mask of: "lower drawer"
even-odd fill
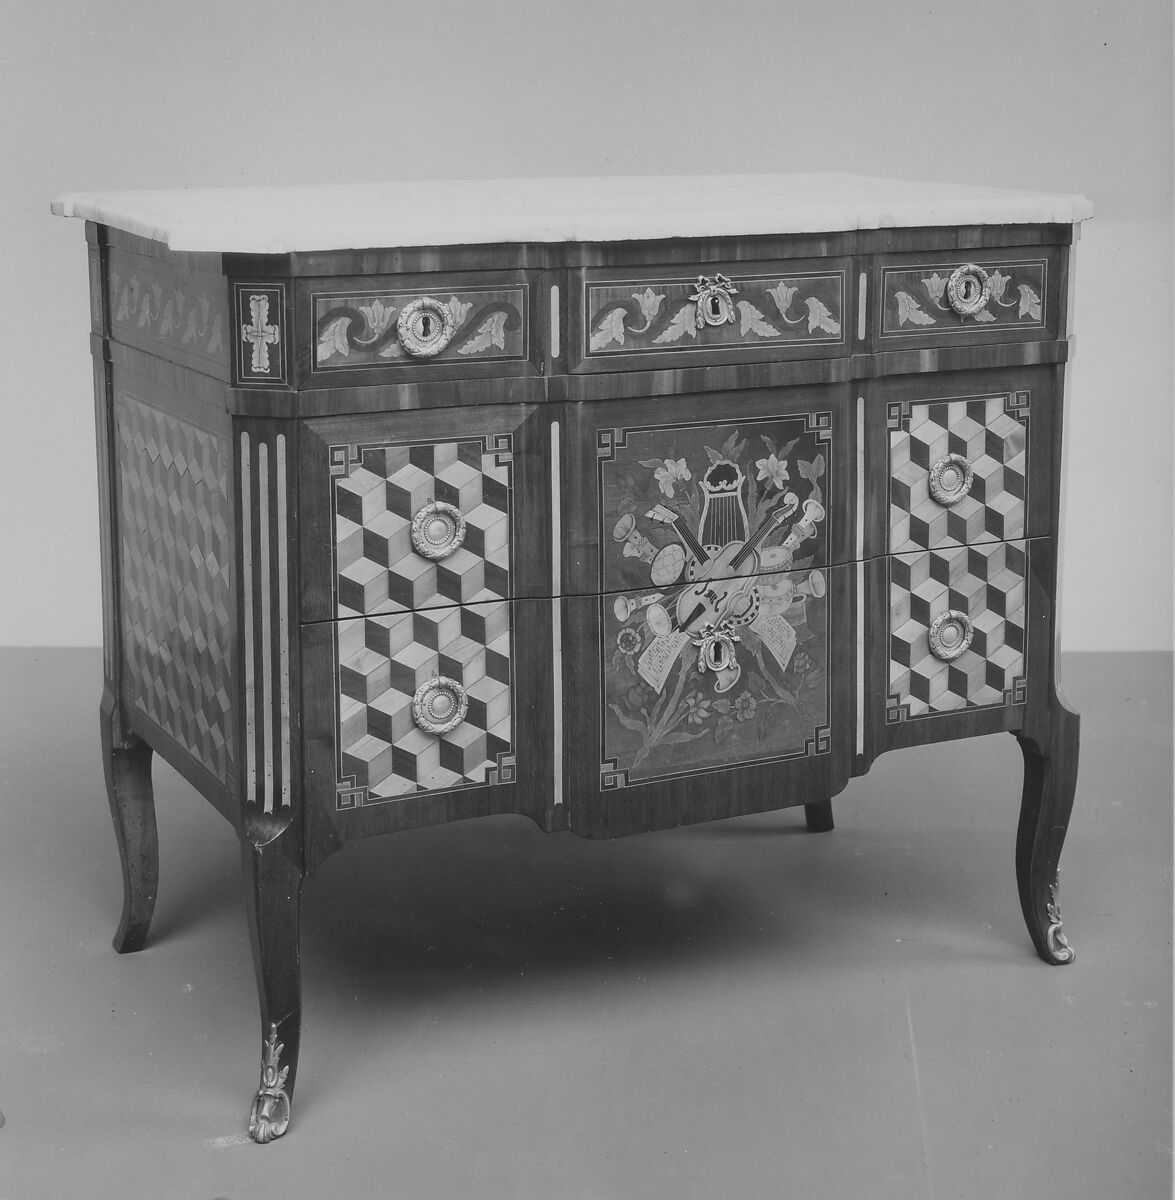
[[[888,562],[889,652],[886,723],[941,714],[1024,703],[1027,680],[1027,541],[1008,541],[889,556]]]
[[[550,602],[501,600],[352,618],[302,627],[304,682],[303,710],[308,792],[322,837],[338,839],[493,812],[525,812],[542,821],[552,793],[551,737]]]
[[[806,567],[802,569],[600,596],[564,598],[564,667],[568,710],[565,773],[571,829],[589,836],[608,836],[768,809],[825,797],[833,794],[841,751],[851,737],[850,703],[855,643],[852,636],[851,567]]]

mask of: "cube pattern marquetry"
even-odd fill
[[[349,448],[342,474],[334,478],[334,503],[337,615],[341,617],[501,599],[510,595],[510,453],[507,445],[487,450],[481,440],[443,443]],[[433,500],[456,506],[466,521],[463,545],[450,555],[435,561],[415,551],[410,534],[414,515]]]
[[[232,610],[229,475],[224,441],[214,434],[153,407],[128,394],[119,393],[116,404],[124,683],[132,703],[223,783],[228,784],[232,763],[232,714],[230,660]]]
[[[915,403],[891,418],[890,445],[890,551],[897,552],[1020,538],[1026,534],[1027,465],[1027,428],[1021,417],[1027,414],[1027,394]],[[951,454],[965,458],[974,476],[969,494],[951,505],[940,503],[930,492],[930,473],[935,464]]]
[[[890,631],[888,720],[894,720],[979,707],[1023,702],[1025,692],[1026,542],[987,544],[892,556],[889,561]],[[966,613],[973,631],[970,647],[952,661],[943,661],[930,650],[929,629],[936,617],[950,609]]]
[[[416,793],[513,780],[511,660],[511,603],[500,601],[346,620],[337,624],[339,808],[347,808],[410,796]],[[437,676],[453,680],[464,690],[468,704],[465,719],[452,731],[437,735],[417,727],[411,705],[417,689]]]

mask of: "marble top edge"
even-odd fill
[[[1084,196],[832,174],[672,176],[470,180],[65,193],[52,202],[52,212],[105,224],[165,244],[174,251],[266,254],[393,247],[526,242],[593,242],[731,236],[805,234],[899,227],[999,224],[1072,224],[1091,218],[1094,207]]]

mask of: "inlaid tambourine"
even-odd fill
[[[434,356],[444,350],[452,339],[455,329],[453,315],[448,305],[429,297],[420,297],[405,305],[397,319],[397,333],[401,347],[410,356],[422,358]]]
[[[951,506],[957,503],[970,493],[973,482],[973,471],[967,460],[960,454],[949,454],[933,464],[929,472],[929,491],[934,500],[944,506]]]
[[[448,677],[438,676],[428,680],[417,689],[412,699],[412,717],[417,726],[425,732],[436,735],[448,733],[461,724],[467,714],[468,700],[465,690],[460,683]]]
[[[951,661],[963,654],[970,646],[973,635],[972,623],[966,614],[958,610],[947,610],[934,619],[928,633],[930,651],[942,661]]]
[[[987,305],[990,294],[989,277],[984,269],[972,262],[957,267],[951,274],[946,285],[947,298],[952,309],[961,316],[975,315]]]
[[[446,559],[462,546],[466,532],[466,520],[457,506],[440,501],[432,501],[421,508],[413,518],[410,535],[414,550],[422,556],[434,561]]]

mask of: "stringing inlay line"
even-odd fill
[[[563,804],[563,711],[562,678],[561,589],[561,539],[560,425],[557,420],[551,422],[551,464],[552,570],[552,654],[554,719],[553,728],[553,796],[555,805]]]
[[[251,456],[249,435],[243,431],[240,436],[240,459],[241,481],[240,487],[242,535],[241,540],[242,568],[245,716],[246,801],[254,803],[256,799],[256,745],[253,604],[252,569],[252,537]]]
[[[550,291],[550,355],[552,359],[557,359],[560,354],[560,291],[558,285],[552,285]]]
[[[865,486],[865,399],[860,395],[857,399],[856,429],[857,437],[856,494],[856,663],[856,749],[858,755],[864,755],[865,696],[864,692],[865,672],[865,575],[864,552]]]
[[[258,470],[260,589],[261,634],[263,789],[263,806],[266,813],[273,810],[273,740],[272,681],[272,631],[270,561],[268,444],[262,441],[258,448]]]
[[[288,608],[288,569],[286,463],[286,436],[280,433],[276,439],[277,560],[280,711],[281,803],[285,807],[291,804],[290,696]]]

